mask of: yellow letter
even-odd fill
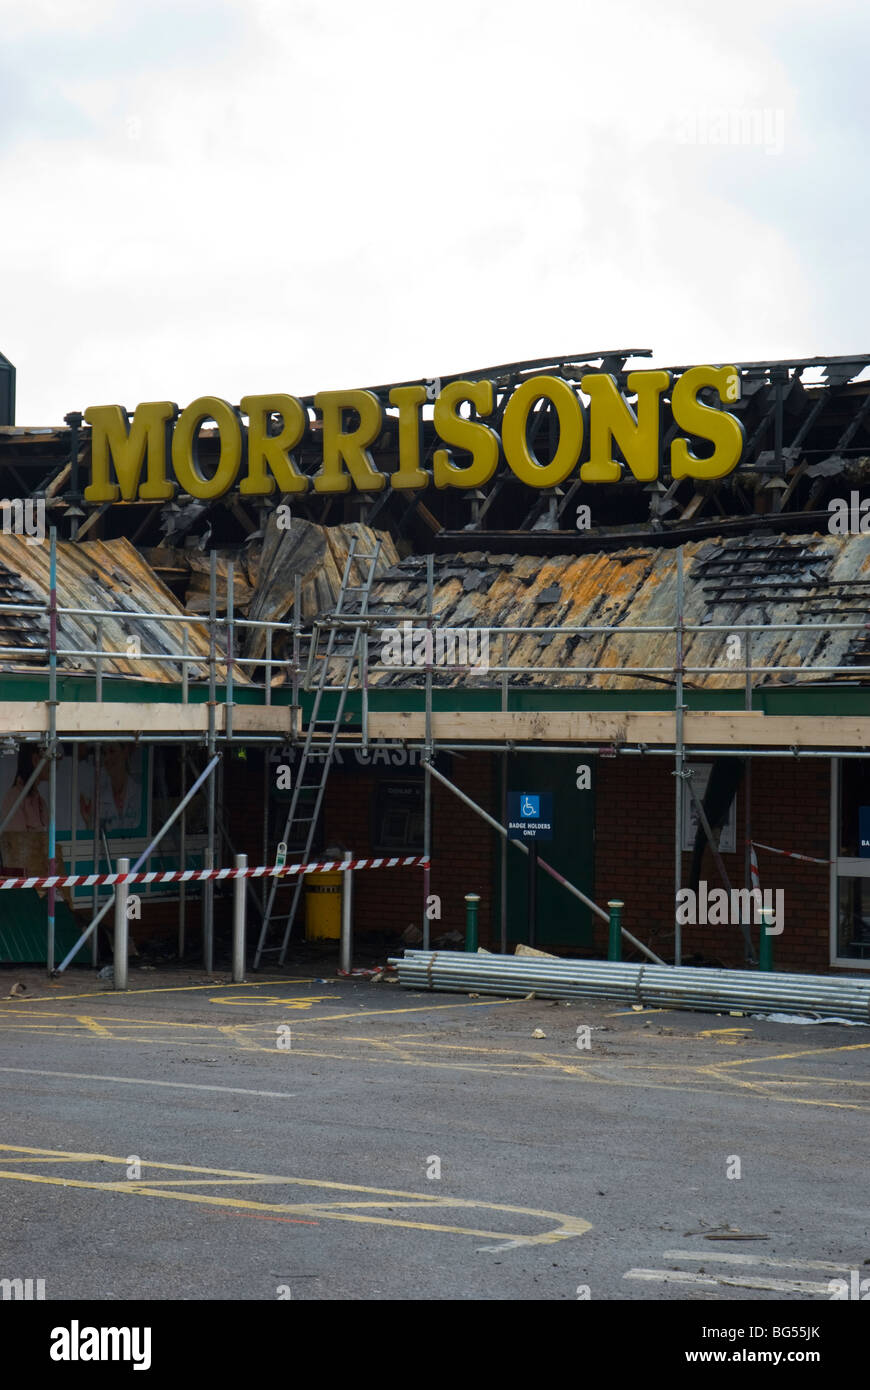
[[[240,483],[240,493],[247,495],[268,495],[274,492],[276,479],[280,493],[305,492],[308,488],[308,478],[298,471],[289,455],[301,442],[308,424],[307,414],[298,398],[284,394],[242,397],[239,409],[249,417],[248,438],[248,474]],[[269,433],[269,418],[274,412],[282,416],[282,429],[275,436]]]
[[[84,412],[84,418],[92,427],[92,481],[83,494],[86,501],[98,503],[115,502],[121,496],[125,501],[142,500],[164,500],[173,497],[175,487],[166,477],[166,454],[171,425],[177,414],[177,406],[166,401],[138,404],[129,428],[125,411],[118,405],[91,407]],[[109,462],[111,456],[120,486],[109,481]],[[147,453],[146,483],[137,491]]]
[[[493,382],[482,380],[476,382],[454,381],[446,386],[436,400],[433,413],[436,432],[444,442],[468,450],[472,455],[472,462],[466,466],[454,465],[450,450],[440,449],[434,452],[434,482],[437,487],[477,488],[489,481],[497,469],[500,453],[500,441],[497,433],[480,422],[466,419],[457,413],[457,408],[462,401],[469,400],[481,415],[487,415],[493,410]]]
[[[395,388],[389,394],[390,404],[398,407],[398,448],[399,468],[391,477],[391,488],[396,489],[417,489],[426,487],[430,480],[428,473],[420,468],[421,440],[421,425],[420,408],[427,399],[427,390],[422,384]]]
[[[711,457],[701,459],[691,451],[686,439],[675,439],[671,446],[671,471],[674,479],[689,477],[706,480],[724,477],[734,469],[741,459],[744,437],[742,423],[729,413],[700,403],[696,396],[703,387],[713,387],[722,400],[736,400],[739,392],[739,376],[734,366],[714,367],[697,366],[686,371],[674,385],[671,402],[674,422],[687,433],[710,440],[715,446]]]
[[[205,500],[211,500],[225,495],[233,485],[240,467],[242,454],[242,430],[237,410],[219,398],[206,396],[197,399],[184,409],[177,422],[172,445],[172,459],[175,475],[182,489],[194,497]],[[204,421],[211,419],[217,423],[220,437],[220,451],[218,464],[213,477],[207,478],[200,469],[198,457],[199,429]]]
[[[586,375],[580,381],[581,390],[590,395],[590,459],[581,466],[580,475],[584,482],[615,482],[621,478],[621,466],[612,458],[611,441],[616,440],[634,477],[643,482],[656,481],[659,471],[659,435],[660,395],[670,384],[670,374],[662,370],[630,372],[627,378],[628,391],[637,394],[637,416],[620,394],[614,376],[599,373]]]
[[[375,492],[383,489],[387,480],[375,467],[368,448],[382,431],[383,413],[376,395],[364,390],[319,392],[314,398],[314,406],[322,412],[323,468],[313,479],[315,492],[337,493],[350,491],[352,479],[358,491]],[[352,408],[359,416],[359,424],[355,430],[344,432],[342,411]],[[346,464],[348,472],[342,472],[342,463]]]
[[[576,466],[583,443],[583,417],[580,401],[567,383],[553,376],[541,376],[527,379],[513,392],[504,410],[502,436],[506,460],[517,477],[530,486],[541,488],[555,486],[563,481]],[[549,464],[541,465],[528,448],[527,427],[529,412],[536,401],[543,398],[549,400],[555,405],[559,421],[559,443],[554,457]]]

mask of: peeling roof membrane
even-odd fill
[[[57,544],[57,600],[59,608],[122,610],[130,617],[101,619],[60,613],[58,617],[58,649],[81,652],[97,650],[97,621],[102,624],[101,646],[109,651],[128,652],[131,639],[138,639],[141,653],[182,654],[184,625],[141,616],[150,612],[184,615],[185,611],[127,539]],[[48,542],[32,544],[16,534],[0,534],[0,601],[27,604],[48,603],[50,580],[50,552]],[[49,632],[48,614],[0,613],[0,671],[47,669]],[[102,661],[103,673],[165,683],[181,681],[181,664],[122,656],[105,656]],[[204,624],[188,624],[188,654],[203,656],[203,663],[188,665],[191,680],[207,676],[208,636]],[[96,667],[93,657],[58,656],[58,671],[92,673]],[[34,647],[34,657],[5,655],[4,648]]]
[[[476,550],[434,558],[433,631],[485,629],[489,636],[488,666],[512,666],[511,686],[612,690],[673,688],[676,550],[633,546],[616,551],[550,556],[491,554]],[[725,631],[685,633],[685,668],[711,666],[712,672],[685,671],[687,688],[742,689],[745,684],[745,628],[755,625],[750,644],[752,666],[782,668],[753,675],[753,684],[867,683],[862,673],[833,675],[818,668],[870,665],[870,535],[729,536],[684,544],[684,623],[724,627]],[[282,622],[292,620],[295,573],[300,573],[304,625],[333,614],[349,547],[354,539],[364,554],[381,540],[381,555],[367,611],[380,624],[368,644],[371,667],[382,664],[384,631],[407,622],[419,630],[426,627],[426,556],[400,558],[390,536],[357,523],[325,528],[296,518],[288,529],[280,530],[272,516],[260,549],[251,551],[245,562],[246,609],[251,620]],[[124,653],[130,638],[139,638],[141,651],[181,655],[184,626],[146,617],[145,613],[202,613],[202,595],[194,584],[185,609],[128,540],[58,543],[58,600],[60,607],[127,609],[130,618],[103,619],[102,646]],[[39,603],[48,600],[49,547],[0,533],[0,603]],[[0,613],[0,669],[11,672],[47,668],[48,615]],[[163,682],[180,680],[181,664],[120,656],[103,658],[103,673]],[[84,652],[96,646],[96,619],[59,615],[59,647]],[[499,673],[453,668],[435,663],[432,683],[440,687],[497,685]],[[420,664],[369,671],[371,686],[421,688],[424,677]],[[207,678],[208,633],[205,623],[189,624],[189,653],[203,658],[189,670],[191,680]],[[260,657],[265,653],[264,629],[238,628],[238,655]],[[93,657],[60,657],[58,670],[94,672]],[[274,659],[289,658],[289,634],[275,633]],[[360,614],[360,598],[351,591],[342,608],[349,617]],[[337,633],[336,658],[348,652],[352,633]],[[613,627],[614,632],[558,632],[558,627]],[[33,655],[3,656],[9,647],[33,647]],[[344,679],[343,663],[337,659],[329,679]],[[364,577],[366,561],[355,564],[352,584]],[[805,630],[775,631],[776,623],[797,623]],[[738,656],[729,655],[728,637],[739,636]],[[243,683],[253,668],[236,667],[236,680]],[[531,629],[501,637],[502,625]],[[847,622],[862,624],[849,632],[829,625]],[[588,673],[571,673],[572,665],[596,668]]]
[[[634,547],[619,551],[571,556],[486,556],[480,551],[434,559],[434,625],[443,628],[489,628],[490,664],[530,668],[511,678],[511,684],[599,689],[649,688],[655,684],[673,685],[674,632],[558,633],[558,626],[673,627],[676,611],[676,550]],[[819,624],[857,621],[870,627],[870,536],[824,536],[730,537],[684,545],[684,623],[725,625],[730,631],[685,633],[685,667],[715,666],[711,673],[687,673],[686,684],[696,688],[742,688],[745,683],[745,627],[755,625],[750,642],[752,666],[781,666],[783,671],[754,675],[754,685],[840,679],[812,668],[870,664],[870,630],[775,631],[775,623]],[[420,611],[419,625],[425,625],[425,557],[407,557],[374,584],[368,611],[389,626],[391,614]],[[420,667],[371,673],[371,683],[380,686],[420,685]],[[434,668],[433,682],[456,687],[471,680],[492,685],[499,677]],[[502,661],[502,638],[495,630],[503,624],[534,629],[507,637],[507,662]],[[595,666],[589,675],[541,671],[541,667]],[[731,631],[741,639],[739,659],[729,659],[726,648]],[[667,668],[650,674],[625,674],[625,667]]]

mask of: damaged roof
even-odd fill
[[[121,610],[130,617],[106,618],[58,613],[58,649],[83,653],[97,649],[97,622],[102,624],[101,647],[120,653],[136,649],[130,639],[138,639],[140,652],[179,655],[183,652],[184,625],[142,616],[147,613],[184,614],[184,610],[128,540],[57,543],[57,600],[59,608]],[[33,543],[14,533],[0,533],[0,601],[4,604],[48,604],[51,557],[48,542]],[[43,670],[48,666],[49,621],[47,613],[0,613],[0,670],[5,672]],[[159,682],[179,682],[182,664],[121,656],[103,657],[102,673]],[[187,625],[189,654],[203,656],[203,663],[189,663],[190,680],[207,676],[208,634],[204,623],[191,623]],[[59,672],[94,672],[96,660],[87,656],[58,656]],[[32,647],[33,655],[6,655],[4,649]],[[237,681],[246,679],[237,672]]]
[[[478,550],[434,559],[434,629],[489,628],[489,665],[529,668],[510,677],[512,686],[626,689],[674,684],[675,639],[672,632],[629,632],[628,628],[674,626],[677,600],[677,551],[635,546],[615,552],[553,556],[490,555]],[[685,633],[685,667],[716,667],[712,672],[686,672],[685,685],[696,688],[739,688],[745,684],[744,628],[756,626],[749,642],[753,667],[780,666],[784,670],[753,675],[753,685],[865,679],[860,673],[835,676],[818,668],[870,664],[870,535],[834,536],[816,534],[724,538],[684,545],[684,622],[689,625],[724,625],[727,631]],[[391,614],[418,612],[424,626],[426,606],[426,558],[408,556],[374,584],[369,611],[389,626]],[[432,680],[439,686],[498,684],[499,675],[436,668]],[[419,667],[371,672],[371,684],[400,687],[423,684]],[[842,631],[824,627],[791,632],[776,631],[776,623],[831,624],[859,622],[858,630]],[[560,626],[614,627],[620,631],[585,634],[553,632]],[[498,629],[504,625],[535,629],[506,638],[506,662]],[[591,674],[548,672],[542,667],[595,666]],[[639,667],[649,674],[625,674],[625,667]],[[728,642],[733,631],[741,643]]]

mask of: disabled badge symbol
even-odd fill
[[[539,818],[540,797],[524,794],[521,796],[521,816],[524,818]]]

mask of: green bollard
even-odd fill
[[[773,972],[773,935],[767,931],[772,915],[772,908],[761,908],[761,924],[758,967],[760,971]]]
[[[608,945],[608,961],[617,962],[621,960],[622,943],[621,920],[621,912],[625,902],[621,900],[608,900],[608,906],[610,915]]]
[[[471,893],[465,895],[466,911],[466,924],[465,951],[477,953],[478,948],[478,923],[477,916],[480,899],[479,895]]]

